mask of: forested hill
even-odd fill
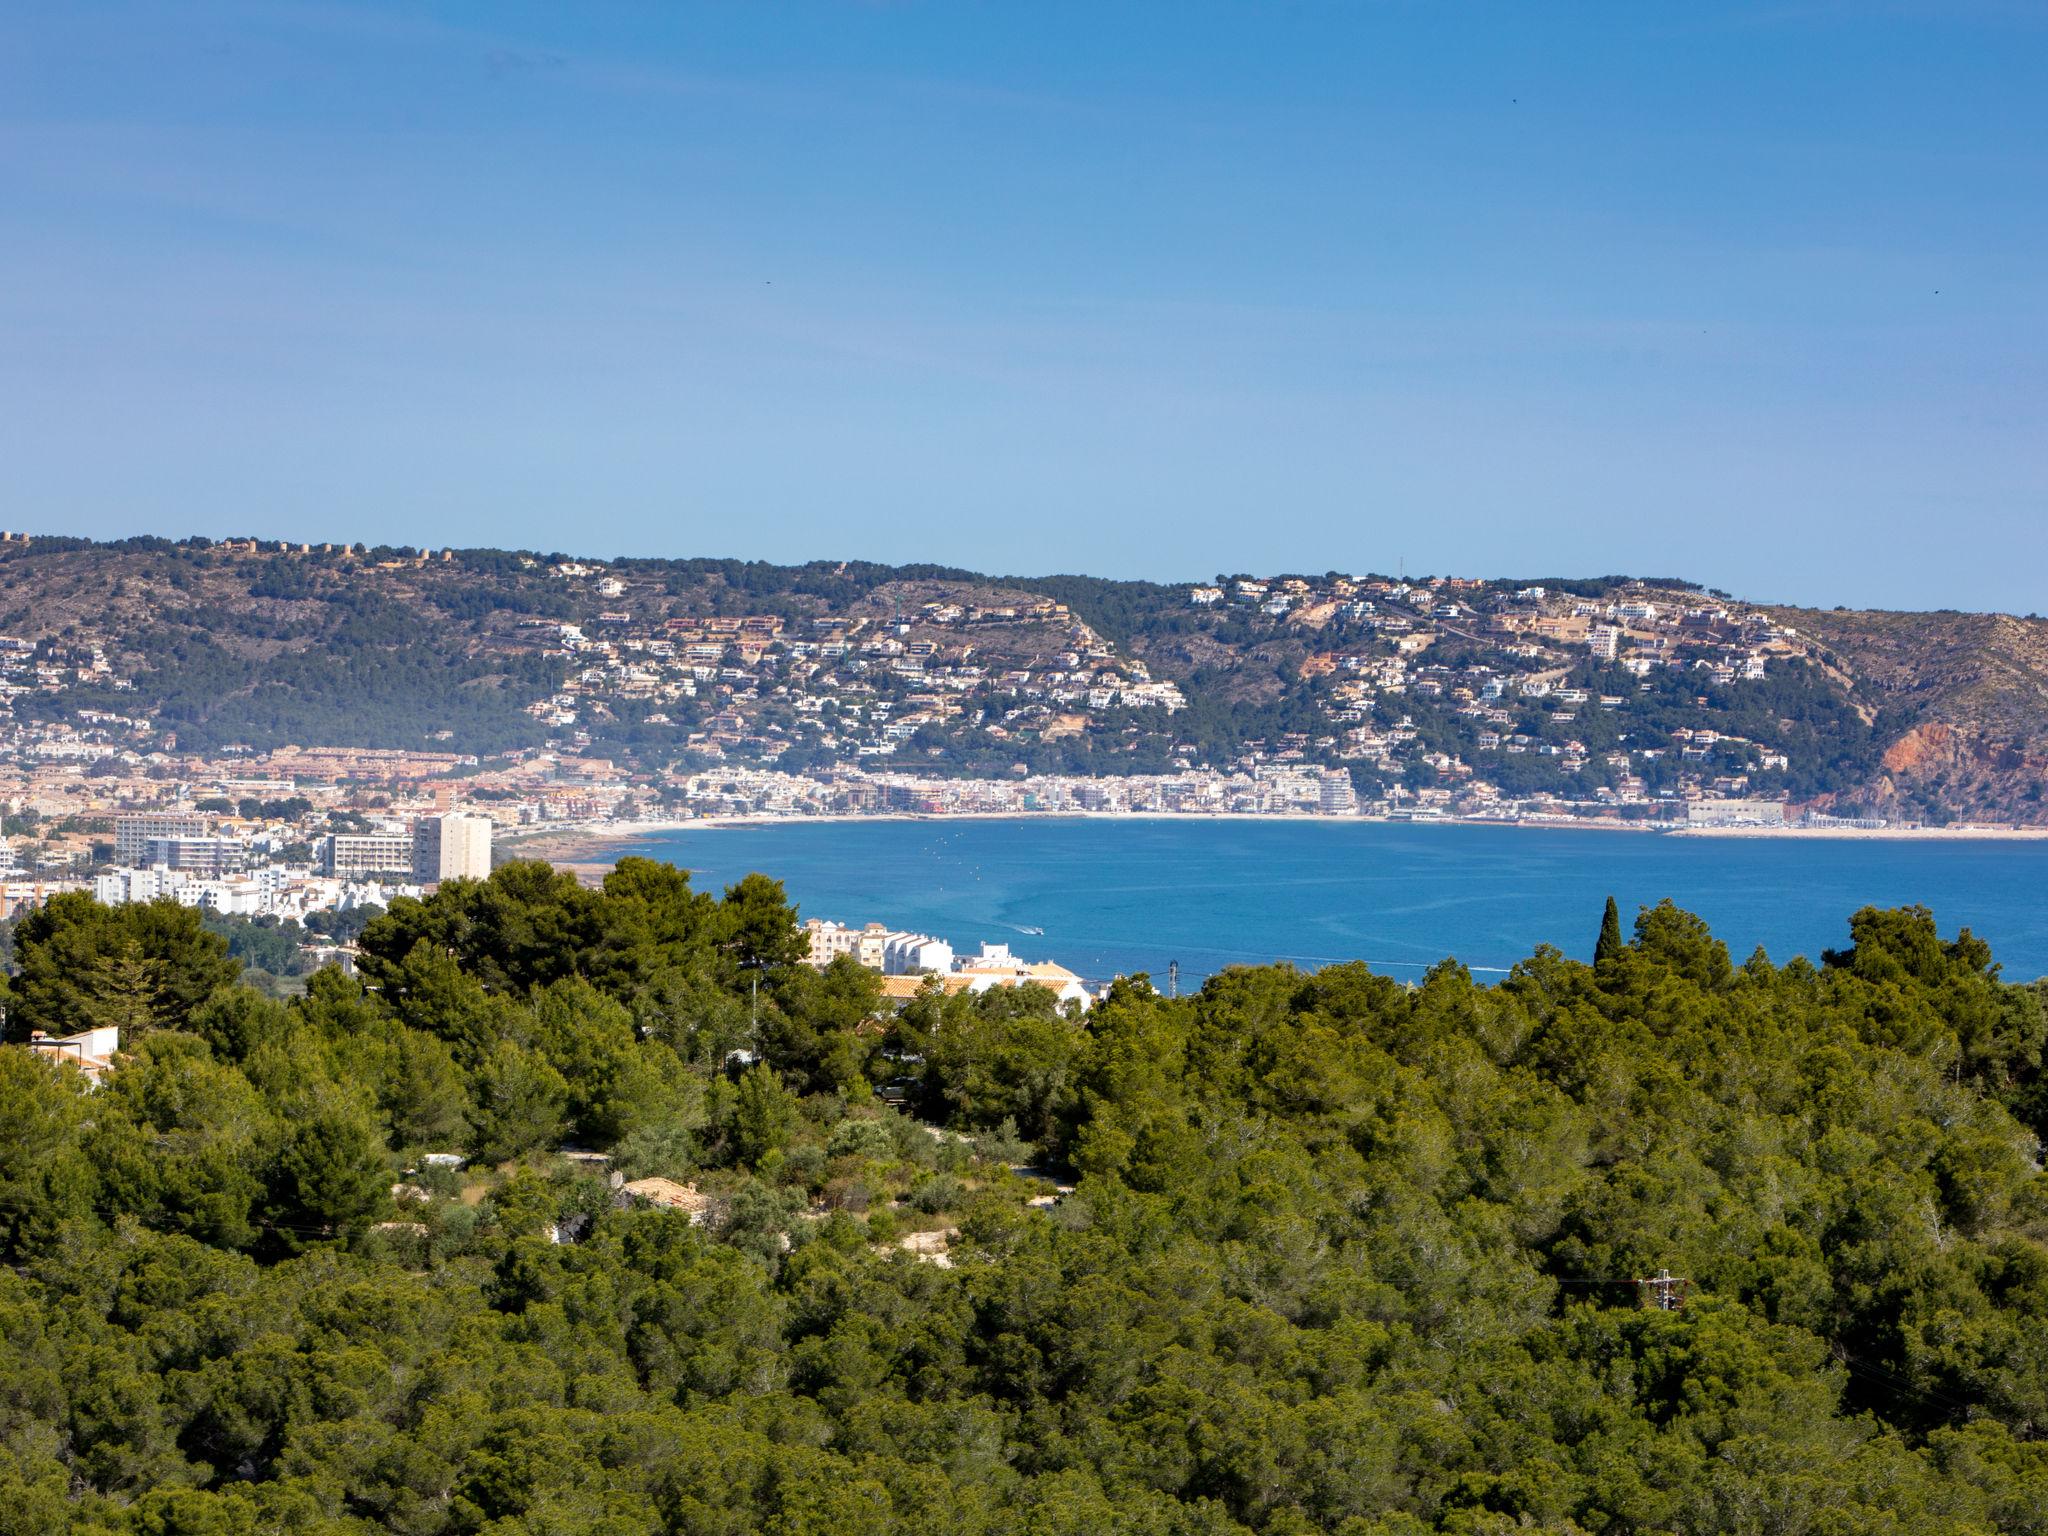
[[[1348,768],[1361,795],[1464,809],[1546,800],[1640,816],[1696,798],[1777,798],[1822,811],[1925,819],[2048,820],[2048,623],[2004,616],[1764,609],[1675,580],[1436,581],[1326,574],[1167,585],[1078,577],[987,577],[941,567],[590,559],[528,553],[135,540],[112,544],[16,536],[0,545],[0,692],[19,731],[80,728],[108,745],[199,752],[284,746],[430,747],[483,755],[555,741],[644,767],[734,762],[800,771],[851,762],[928,774],[1010,776],[1023,772],[1160,773],[1187,767],[1303,763]]]
[[[1983,945],[1917,911],[1860,911],[1822,964],[1735,961],[1699,922],[1667,904],[1605,927],[1594,965],[1542,949],[1492,987],[1448,961],[1411,989],[1357,966],[1231,969],[1177,1000],[1132,977],[1082,1018],[1039,989],[922,997],[892,1015],[850,959],[812,971],[779,886],[757,875],[714,897],[668,866],[627,860],[596,891],[534,863],[399,903],[362,933],[363,980],[324,970],[289,1004],[249,989],[194,911],[59,897],[18,923],[6,1028],[120,1026],[126,1051],[95,1089],[71,1063],[0,1045],[0,1536],[743,1536],[1259,1536],[1561,1533],[2042,1536],[2048,1532],[2048,1110],[2042,989],[2001,982]]]

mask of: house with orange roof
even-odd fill
[[[1005,944],[984,943],[978,955],[960,962],[948,980],[965,979],[968,991],[977,993],[999,985],[1017,986],[1033,984],[1047,987],[1063,1002],[1077,1001],[1085,1010],[1094,1000],[1076,974],[1054,962],[1024,962],[1014,956]]]

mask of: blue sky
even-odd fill
[[[626,553],[935,560],[1000,571],[1188,577],[1273,569],[1684,574],[1745,595],[1825,603],[2037,609],[2048,550],[2048,4],[1970,0],[1920,4],[1057,3],[973,4],[138,4],[15,0],[0,43],[0,523],[98,535],[195,532]]]

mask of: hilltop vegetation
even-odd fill
[[[236,984],[226,942],[178,907],[107,909],[63,897],[18,930],[7,1029],[121,1022],[129,1056],[92,1092],[74,1068],[0,1048],[0,1533],[158,1536],[953,1532],[1416,1536],[1416,1532],[2048,1533],[2048,1096],[2042,991],[2003,983],[1982,944],[1917,910],[1860,912],[1822,963],[1735,962],[1697,920],[1667,904],[1606,928],[1593,966],[1542,949],[1493,987],[1447,962],[1411,989],[1357,966],[1232,969],[1178,1001],[1132,977],[1083,1019],[1036,990],[918,1001],[889,1017],[864,971],[804,967],[781,888],[757,875],[714,897],[668,867],[625,860],[595,892],[533,864],[397,905],[363,932],[364,980],[324,970],[289,1004]],[[607,1153],[619,1173],[687,1181],[709,1200],[708,1219],[618,1206],[606,1177],[563,1146]],[[1690,1284],[1682,1310],[1644,1310],[1636,1279],[1667,1269]]]
[[[1201,603],[1187,586],[1069,576],[993,578],[934,566],[674,560],[590,561],[488,550],[437,552],[48,539],[0,546],[0,690],[17,725],[75,724],[109,747],[207,754],[295,745],[430,749],[485,756],[556,742],[652,771],[733,762],[800,771],[856,762],[928,775],[1133,774],[1261,762],[1344,766],[1363,795],[1438,796],[1456,809],[1543,800],[1646,816],[1693,796],[1781,797],[1825,811],[1919,818],[2048,821],[2048,623],[2005,616],[1757,610],[1678,581],[1566,580],[1421,585],[1335,576],[1230,581]],[[1606,615],[1621,603],[1660,614],[1648,629]],[[1588,625],[1612,623],[1621,646],[1589,647]]]
[[[1884,749],[1874,777],[1861,788],[1861,801],[1879,811],[1913,813],[1922,807],[1972,807],[1982,814],[2023,822],[2043,820],[2043,786],[2048,783],[2048,625],[2033,617],[1957,613],[1905,614],[1831,610],[1800,613],[1795,621],[1827,648],[1828,658],[1856,679],[1856,695],[1881,713],[1878,740]]]

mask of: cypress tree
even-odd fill
[[[1607,899],[1594,954],[1594,963],[1598,965],[1619,955],[1624,945],[1616,900],[1610,895]]]

